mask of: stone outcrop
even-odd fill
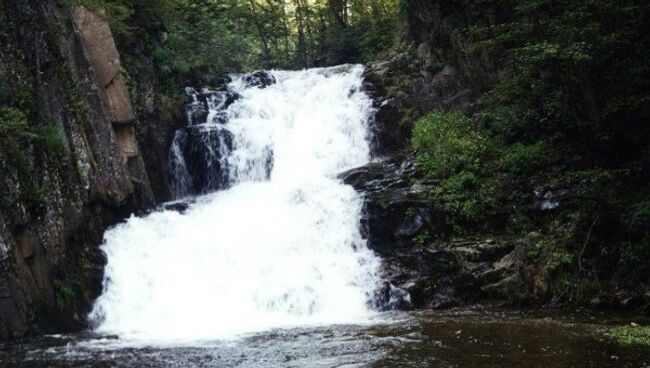
[[[375,99],[376,115],[374,151],[378,155],[389,155],[405,147],[409,140],[412,121],[433,110],[447,111],[452,110],[471,115],[476,111],[475,103],[478,97],[491,88],[498,79],[503,66],[499,64],[500,55],[491,55],[486,51],[469,51],[471,43],[463,31],[471,25],[479,24],[492,25],[506,22],[512,14],[512,9],[501,3],[485,4],[484,12],[478,14],[470,12],[471,7],[464,4],[465,0],[451,1],[409,0],[405,9],[402,39],[411,46],[409,51],[386,60],[369,63],[366,72],[367,90]]]
[[[99,90],[99,98],[105,117],[111,124],[116,137],[117,144],[121,151],[125,166],[132,181],[141,186],[150,198],[153,194],[150,188],[146,170],[136,141],[134,125],[136,118],[124,80],[120,59],[110,28],[106,20],[102,18],[104,12],[100,10],[91,11],[83,7],[77,6],[70,8],[70,15],[76,35],[82,47],[83,57],[88,61],[89,69],[95,85]]]
[[[70,8],[71,16],[75,30],[83,47],[84,54],[89,63],[95,82],[100,90],[101,100],[107,115],[108,120],[114,124],[131,123],[136,119],[125,84],[120,63],[120,56],[115,45],[109,25],[103,18],[105,11],[101,10],[92,11],[80,6]]]
[[[460,111],[470,114],[474,112],[474,103],[479,91],[465,80],[457,68],[449,65],[441,66],[437,70],[433,70],[428,66],[433,60],[427,45],[423,43],[415,55],[401,54],[387,61],[376,62],[368,64],[365,74],[365,90],[374,99],[374,106],[377,111],[372,127],[374,131],[373,151],[377,155],[386,156],[405,148],[409,140],[413,121],[433,110],[447,111],[452,110]]]
[[[517,303],[533,298],[542,299],[548,292],[548,276],[528,263],[528,249],[535,244],[535,234],[519,239],[472,238],[466,239],[448,236],[453,232],[446,224],[443,214],[425,195],[436,183],[423,182],[418,176],[413,163],[413,159],[409,154],[399,153],[388,159],[342,173],[341,178],[364,195],[364,209],[361,221],[362,233],[367,240],[368,246],[382,258],[382,276],[386,283],[379,296],[379,307],[386,309],[439,309],[478,303]]]
[[[136,116],[125,85],[119,58],[109,27],[101,15],[80,7],[70,9],[61,7],[54,1],[5,1],[1,9],[7,20],[7,45],[1,45],[0,70],[0,78],[18,75],[26,90],[13,90],[9,96],[18,94],[30,96],[29,124],[33,127],[48,123],[58,134],[62,147],[54,152],[36,149],[26,143],[24,165],[19,168],[7,161],[0,160],[0,339],[47,331],[64,331],[80,327],[91,303],[100,292],[104,258],[98,248],[105,229],[134,211],[151,206],[154,202],[149,180],[136,137]]]
[[[170,152],[169,167],[172,174],[172,190],[175,197],[184,197],[190,195],[203,194],[230,187],[231,178],[228,177],[230,171],[226,157],[233,147],[233,135],[224,125],[228,119],[227,109],[241,97],[238,93],[229,89],[228,83],[233,82],[229,76],[215,81],[211,88],[202,88],[199,93],[195,88],[187,87],[185,92],[193,101],[186,105],[187,126],[176,131]],[[258,71],[241,75],[240,81],[247,87],[265,88],[277,82],[272,74],[264,71]],[[265,151],[267,166],[266,175],[270,177],[274,162],[273,151],[269,146]]]
[[[433,234],[444,231],[435,208],[422,195],[428,187],[413,181],[416,174],[412,158],[407,155],[398,155],[385,161],[368,165],[342,174],[342,179],[363,194],[365,201],[361,223],[362,233],[367,239],[369,248],[376,252],[383,260],[382,276],[387,283],[382,301],[384,308],[408,309],[413,308],[444,308],[458,305],[474,300],[477,294],[477,289],[473,277],[465,272],[453,253],[439,246],[431,241]],[[408,299],[395,301],[396,290],[401,290]]]

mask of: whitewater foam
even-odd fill
[[[359,229],[362,201],[359,195],[336,176],[343,171],[369,162],[368,123],[372,114],[371,99],[361,90],[362,66],[346,66],[337,68],[270,72],[277,82],[265,88],[248,87],[240,77],[235,77],[228,88],[242,96],[225,110],[227,124],[221,126],[232,134],[232,145],[225,156],[230,184],[228,189],[199,197],[182,213],[171,211],[156,212],[144,217],[134,217],[106,232],[102,248],[109,259],[105,269],[104,292],[96,302],[90,317],[100,333],[118,334],[123,337],[165,340],[184,339],[220,339],[268,329],[329,324],[364,323],[373,316],[371,298],[379,282],[378,272],[379,260],[367,247]]]

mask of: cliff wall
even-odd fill
[[[156,202],[149,177],[135,133],[141,126],[130,98],[117,49],[110,28],[99,10],[91,11],[82,7],[63,7],[55,1],[29,1],[7,0],[1,2],[0,71],[0,104],[3,109],[2,124],[9,125],[8,115],[24,120],[28,134],[17,136],[17,132],[6,129],[1,131],[3,142],[17,142],[14,153],[6,143],[0,150],[0,338],[11,338],[39,332],[69,330],[83,326],[85,315],[94,299],[101,291],[104,258],[98,248],[105,229],[131,213],[151,206]]]

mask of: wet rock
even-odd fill
[[[391,87],[392,80],[391,79],[397,72],[406,66],[406,62],[404,58],[397,58],[390,61],[379,62],[368,65],[364,75],[363,91],[369,95],[373,100],[373,106],[376,110],[374,117],[370,125],[372,132],[372,137],[371,148],[375,156],[382,156],[389,155],[405,148],[410,134],[409,127],[402,124],[405,116],[401,110],[402,106],[394,96],[389,96],[387,89]]]
[[[203,101],[196,100],[186,106],[186,112],[188,123],[189,125],[193,125],[204,124],[207,122],[207,118],[209,113],[207,106]]]
[[[186,112],[188,125],[211,124],[224,124],[227,122],[226,109],[241,97],[238,94],[231,91],[223,90],[211,90],[205,89],[198,93],[194,88],[186,88],[186,94],[191,97],[193,101],[186,106]],[[210,111],[215,112],[209,122],[208,118]]]
[[[563,202],[572,197],[572,193],[568,190],[565,189],[553,191],[554,190],[547,190],[542,187],[539,187],[534,190],[534,194],[537,200],[533,204],[531,207],[533,210],[544,211],[551,211],[556,209],[560,207]]]
[[[532,233],[520,238],[484,238],[440,240],[451,234],[444,215],[426,195],[436,184],[419,180],[412,158],[409,154],[397,154],[391,158],[343,173],[340,178],[363,194],[364,206],[361,221],[362,234],[367,240],[368,247],[382,258],[382,277],[388,284],[382,288],[379,299],[386,309],[446,308],[475,302],[481,300],[511,303],[529,299],[533,296],[542,299],[549,291],[549,276],[544,268],[532,268],[528,261],[527,248],[539,238],[539,233]],[[409,296],[408,300],[400,294],[396,290],[406,291]]]
[[[269,73],[265,71],[259,71],[244,75],[242,79],[246,85],[246,86],[251,87],[266,88],[266,87],[276,83],[275,77]]]
[[[382,101],[377,108],[377,111],[370,125],[373,135],[372,145],[373,153],[380,156],[389,154],[403,148],[408,136],[408,132],[402,124],[403,116],[399,108],[399,104],[395,98],[389,98]]]
[[[217,111],[224,111],[232,104],[241,97],[236,93],[231,91],[216,91],[204,90],[203,92],[197,95],[197,99],[205,104],[208,110]]]
[[[387,194],[389,189],[395,189],[397,192],[390,192],[397,194],[411,190],[415,194],[422,191],[413,181],[416,175],[416,170],[414,162],[414,157],[412,154],[402,153],[394,156],[388,159],[369,164],[365,166],[347,171],[338,176],[347,184],[352,186],[365,195],[380,194]]]
[[[171,203],[167,203],[162,206],[165,211],[174,211],[183,214],[189,207],[189,203],[185,202],[173,202]]]
[[[368,238],[369,247],[380,254],[388,256],[392,255],[399,249],[407,249],[414,245],[414,239],[420,234],[436,227],[436,215],[428,203],[419,197],[419,188],[413,189],[412,178],[415,174],[415,169],[411,157],[402,156],[372,164],[341,174],[341,178],[348,184],[363,193],[365,199],[363,215],[361,221],[363,234]]]
[[[376,111],[374,120],[371,125],[373,132],[372,150],[374,155],[379,156],[391,155],[407,147],[411,133],[413,121],[433,110],[447,111],[454,110],[470,115],[475,112],[474,101],[478,95],[480,88],[456,67],[439,63],[430,50],[430,45],[423,43],[418,46],[417,55],[402,54],[386,61],[375,62],[368,64],[364,76],[364,91],[373,98]]]
[[[410,293],[406,290],[397,287],[389,282],[385,282],[381,288],[376,293],[374,298],[375,308],[382,311],[391,310],[409,310],[413,309]]]
[[[183,171],[180,175],[185,176],[190,180],[189,184],[188,193],[176,193],[182,195],[205,193],[227,188],[229,184],[228,167],[226,160],[227,153],[232,149],[232,142],[233,136],[231,132],[221,126],[216,125],[196,125],[178,131],[173,146],[178,148],[179,153],[172,149],[172,154],[180,153],[181,157],[170,157],[170,165],[182,166]],[[181,169],[172,167],[173,172]]]
[[[362,232],[368,243],[368,247],[382,257],[382,276],[387,282],[381,291],[378,300],[383,304],[382,309],[445,308],[463,304],[473,300],[478,294],[478,289],[474,283],[473,276],[463,270],[454,253],[446,249],[440,244],[431,244],[431,235],[445,231],[441,215],[430,202],[421,196],[431,187],[414,181],[416,174],[411,155],[400,155],[388,160],[371,164],[342,174],[342,179],[363,194],[365,201],[361,222]]]

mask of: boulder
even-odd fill
[[[188,127],[178,131],[173,143],[172,157],[170,157],[170,162],[172,173],[181,171],[173,166],[182,166],[183,172],[178,174],[187,177],[190,188],[185,188],[189,193],[176,193],[182,196],[189,194],[206,193],[229,187],[228,165],[226,160],[227,154],[232,148],[232,133],[220,125],[207,125],[203,124]]]
[[[414,181],[416,174],[412,155],[399,155],[390,159],[346,172],[341,175],[342,179],[364,195],[364,208],[361,220],[362,235],[367,239],[368,247],[382,258],[382,277],[386,282],[377,294],[376,300],[378,309],[401,309],[446,308],[463,304],[474,300],[479,293],[471,274],[463,270],[454,253],[446,249],[444,245],[432,242],[433,234],[446,231],[438,213],[433,205],[422,196],[430,187]]]
[[[242,78],[247,87],[251,87],[266,88],[266,87],[276,83],[275,77],[268,72],[264,71],[258,71],[253,73],[245,74]]]

